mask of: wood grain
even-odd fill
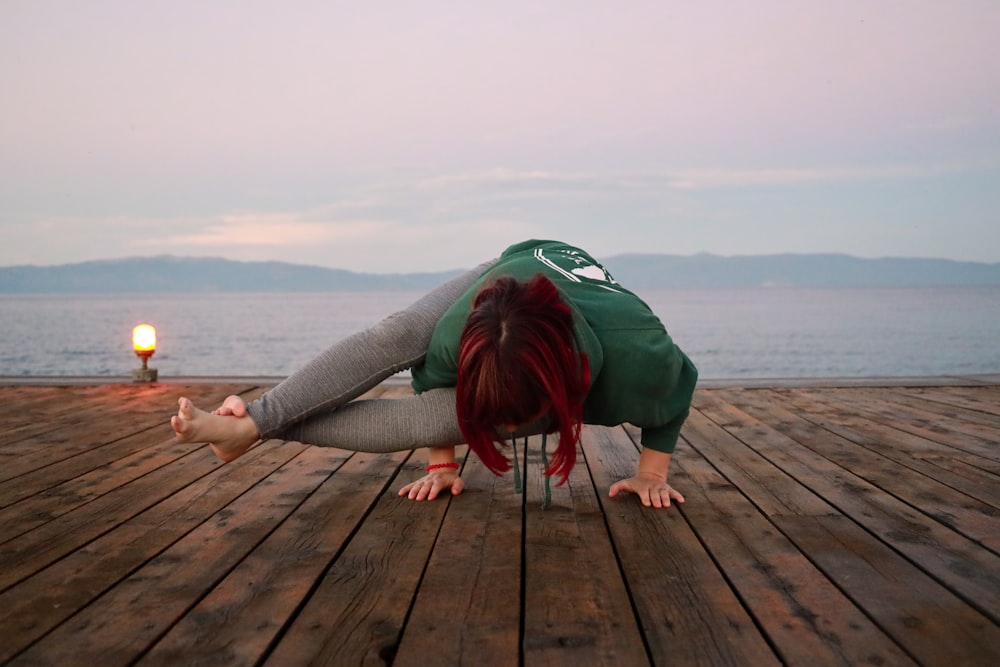
[[[274,440],[261,443],[232,464],[221,464],[204,445],[176,443],[167,422],[181,394],[208,408],[232,392],[252,398],[268,388],[247,383],[130,385],[0,386],[0,663],[12,665],[91,664],[110,665],[599,665],[1000,665],[1000,387],[987,377],[962,385],[939,378],[925,382],[756,384],[699,389],[673,460],[670,482],[687,500],[667,509],[644,508],[634,496],[607,497],[611,483],[635,473],[641,429],[631,425],[585,427],[577,466],[545,507],[539,437],[529,441],[523,493],[516,493],[511,475],[497,477],[462,449],[464,493],[420,503],[397,496],[398,488],[424,474],[424,453],[363,454]],[[370,394],[403,398],[410,390],[398,383],[379,386]]]

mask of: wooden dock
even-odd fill
[[[0,386],[0,664],[21,665],[508,665],[889,665],[1000,666],[1000,377],[965,382],[814,384],[742,387],[707,384],[698,390],[670,478],[688,502],[665,511],[643,508],[633,496],[606,498],[611,481],[631,474],[638,456],[634,428],[585,428],[581,460],[566,485],[553,488],[551,506],[545,510],[537,442],[529,446],[524,494],[516,493],[512,477],[495,478],[472,456],[465,458],[466,492],[456,498],[417,503],[397,497],[399,487],[422,474],[423,454],[369,455],[268,440],[232,464],[220,464],[206,447],[175,443],[167,421],[180,394],[212,407],[230,392],[252,397],[267,388],[250,382]],[[407,389],[385,384],[375,391],[390,397]]]

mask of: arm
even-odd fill
[[[611,486],[609,494],[612,498],[622,491],[636,493],[644,506],[661,507],[669,507],[672,500],[682,504],[685,498],[667,482],[671,457],[678,440],[682,426],[689,414],[691,401],[697,377],[697,371],[687,358],[682,355],[683,365],[681,375],[682,379],[677,385],[680,390],[671,393],[670,400],[674,406],[672,419],[663,425],[643,428],[641,437],[642,451],[635,476],[615,483]]]

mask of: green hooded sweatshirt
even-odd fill
[[[673,342],[660,320],[639,297],[619,285],[601,265],[584,251],[557,241],[530,240],[512,246],[503,252],[499,259],[445,314],[437,324],[424,363],[412,369],[412,387],[418,393],[434,388],[456,386],[460,337],[469,314],[473,297],[483,283],[506,275],[525,282],[540,272],[551,279],[573,312],[575,336],[579,350],[587,355],[590,367],[591,384],[583,406],[584,423],[610,426],[628,422],[642,429],[642,445],[661,452],[673,452],[683,423],[688,414],[697,376],[696,367]]]

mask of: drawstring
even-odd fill
[[[551,505],[551,494],[550,475],[544,473],[544,501],[541,509],[545,509]],[[548,460],[546,448],[547,444],[546,434],[542,434],[541,450],[543,467],[543,473],[548,471]]]
[[[517,455],[517,444],[516,437],[512,437],[513,454],[514,462],[513,466],[514,472],[515,493],[520,494],[523,492],[523,487],[519,468],[520,468]],[[527,449],[525,445],[525,460],[527,457],[526,455]]]
[[[516,437],[512,437],[514,479],[515,493],[519,494],[523,493],[524,487],[520,470],[520,466],[517,453],[517,442]],[[551,492],[550,475],[544,474],[544,501],[542,505],[542,509],[548,508],[551,504]],[[541,450],[543,466],[543,471],[548,469],[547,444],[547,438],[544,432],[542,436]],[[528,438],[524,437],[525,477],[527,473],[527,452]]]

